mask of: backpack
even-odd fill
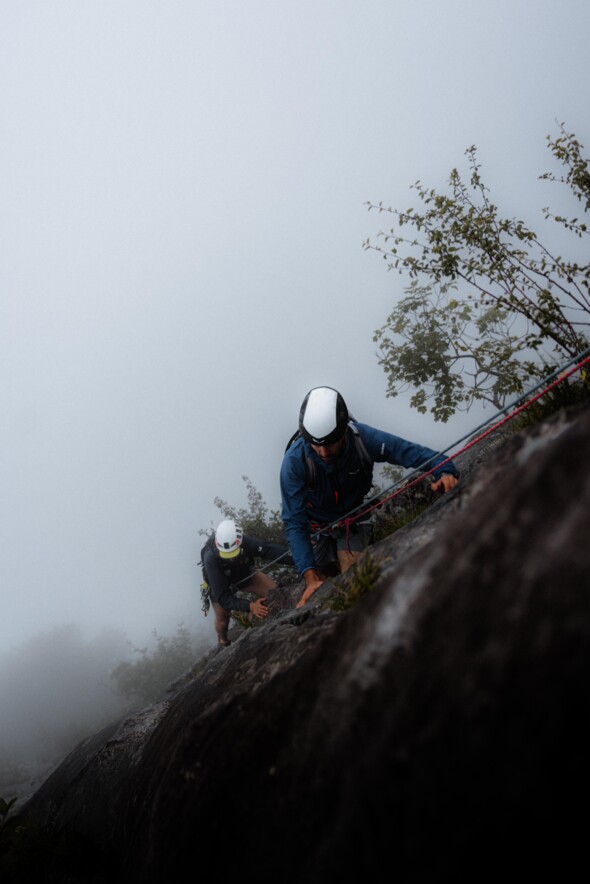
[[[368,452],[361,437],[360,433],[353,419],[350,419],[348,425],[353,432],[354,442],[361,462],[361,466],[368,476],[372,476],[373,465],[373,461]],[[316,490],[317,486],[316,464],[313,459],[306,455],[307,479],[307,484],[311,491]],[[290,439],[286,447],[285,453],[292,445],[301,435],[298,429]]]
[[[198,564],[201,566],[202,572],[203,582],[208,584],[208,579],[204,563],[205,553],[210,549],[215,549],[215,535],[213,532],[208,538],[201,550],[201,558]]]
[[[202,608],[201,609],[204,616],[207,616],[210,606],[210,589],[208,583],[208,578],[204,563],[204,558],[207,551],[215,548],[215,535],[213,532],[209,537],[201,549],[201,558],[198,564],[202,570],[202,581],[200,589],[201,593]]]

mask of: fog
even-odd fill
[[[0,779],[5,772],[3,765],[33,763],[40,768],[62,756],[80,740],[114,720],[132,705],[116,691],[116,683],[111,680],[111,673],[117,663],[130,657],[130,649],[124,635],[119,630],[107,630],[88,638],[76,624],[65,624],[21,642],[19,648],[3,654],[0,675],[0,701],[3,714],[1,729]]]
[[[0,366],[1,589],[0,653],[8,653],[65,624],[78,624],[87,643],[114,629],[134,643],[183,623],[213,643],[213,625],[200,609],[199,530],[218,523],[215,496],[242,507],[247,475],[273,509],[279,506],[278,468],[304,395],[312,385],[328,384],[340,389],[356,418],[435,448],[445,448],[482,419],[474,412],[443,425],[410,410],[408,398],[386,399],[386,382],[372,339],[408,283],[361,243],[379,232],[384,219],[367,209],[367,200],[408,208],[416,179],[442,190],[453,167],[462,167],[465,149],[475,143],[496,204],[537,228],[555,193],[537,178],[552,165],[545,139],[561,120],[588,146],[589,6],[581,0],[495,0],[491,2],[302,0],[84,0],[6,0],[0,8],[1,53]]]

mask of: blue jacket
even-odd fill
[[[289,546],[299,574],[315,566],[310,536],[313,532],[309,523],[331,524],[361,505],[372,486],[372,474],[364,469],[355,445],[352,431],[349,427],[344,451],[333,464],[325,464],[301,436],[286,451],[281,465],[280,480],[282,503],[282,517]],[[359,433],[372,460],[410,468],[424,467],[425,473],[447,459],[443,454],[364,424],[356,423]],[[317,487],[314,491],[308,487],[307,476],[306,455],[311,457],[316,465]],[[434,481],[444,473],[450,473],[458,478],[459,474],[453,462],[449,461],[432,473]]]

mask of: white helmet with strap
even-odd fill
[[[243,529],[232,519],[225,519],[219,523],[215,535],[215,544],[220,556],[226,559],[232,558],[240,554],[243,537]]]
[[[304,400],[300,409],[299,426],[302,436],[310,443],[320,445],[331,444],[344,436],[348,425],[349,415],[347,407],[341,394],[333,388],[327,387],[317,387],[309,391]]]

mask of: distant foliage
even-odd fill
[[[245,533],[259,537],[265,540],[283,544],[286,543],[283,523],[280,516],[280,509],[271,510],[264,500],[261,493],[257,490],[252,481],[245,475],[241,477],[247,488],[248,507],[241,508],[232,506],[218,496],[214,500],[215,506],[220,510],[222,518],[232,518],[241,525]]]
[[[466,150],[470,175],[466,182],[455,168],[450,175],[448,193],[440,193],[417,182],[413,186],[424,208],[402,210],[369,203],[369,208],[394,216],[398,226],[378,235],[378,246],[366,240],[363,247],[380,252],[390,268],[410,277],[404,296],[374,336],[388,381],[387,395],[393,397],[412,388],[411,405],[421,412],[431,411],[435,420],[445,421],[458,410],[467,410],[477,401],[489,402],[497,408],[503,407],[509,397],[523,393],[531,381],[542,377],[587,348],[590,323],[590,265],[558,256],[520,220],[503,217],[491,200],[481,174],[475,145]],[[563,176],[546,173],[540,179],[564,183],[586,214],[590,205],[590,161],[582,156],[582,144],[560,124],[560,136],[546,139],[554,158],[566,168]],[[589,234],[584,220],[552,214],[547,207],[543,214],[580,240]],[[403,228],[409,228],[414,235],[406,236]]]
[[[146,705],[156,702],[162,698],[169,684],[185,673],[206,653],[208,646],[199,647],[197,642],[186,627],[180,624],[175,635],[163,636],[154,631],[156,643],[154,650],[143,648],[135,648],[133,652],[140,657],[134,661],[123,661],[116,666],[112,673],[112,678],[117,693],[126,698]]]

